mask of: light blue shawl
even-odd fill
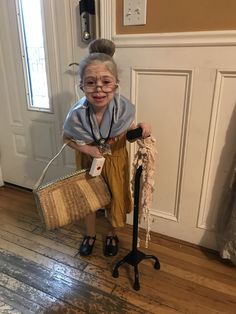
[[[78,144],[81,145],[88,144],[94,142],[89,121],[88,114],[88,107],[89,109],[94,134],[97,139],[101,139],[101,135],[105,139],[108,135],[112,119],[112,113],[113,115],[113,122],[110,135],[110,138],[117,136],[126,131],[127,131],[134,121],[135,115],[135,107],[128,99],[121,95],[115,95],[112,101],[109,103],[99,127],[97,123],[96,118],[91,105],[87,100],[86,97],[81,98],[71,109],[68,113],[63,126],[64,132],[65,135],[77,141]]]

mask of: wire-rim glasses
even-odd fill
[[[118,85],[114,80],[110,79],[104,79],[100,80],[99,85],[97,80],[93,80],[91,79],[87,80],[85,79],[82,83],[81,81],[80,88],[85,92],[95,92],[99,87],[103,92],[107,93],[112,92]]]

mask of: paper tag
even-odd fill
[[[94,158],[91,166],[89,174],[94,177],[95,176],[97,176],[101,174],[102,170],[105,160],[105,158],[103,157],[99,158]]]

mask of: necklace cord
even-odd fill
[[[93,129],[91,118],[90,111],[90,109],[89,106],[87,111],[89,123],[92,135],[93,138],[95,142],[98,146],[102,146],[107,143],[107,142],[110,137],[111,132],[114,121],[114,108],[113,106],[112,117],[109,130],[108,135],[106,138],[103,138],[101,134],[100,130],[99,128],[100,137],[101,135],[100,139],[97,139],[95,136]]]

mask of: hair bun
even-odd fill
[[[89,45],[89,53],[103,53],[108,55],[112,57],[114,55],[115,51],[115,45],[111,40],[105,39],[94,39]]]

